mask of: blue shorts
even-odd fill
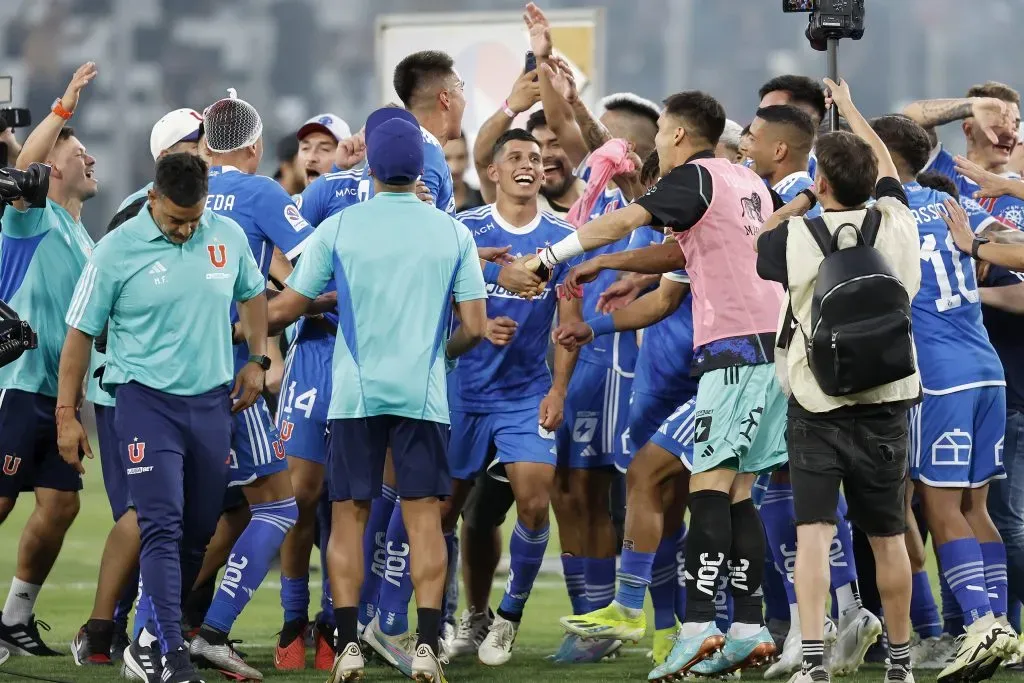
[[[260,396],[254,405],[239,413],[232,415],[232,437],[229,466],[229,486],[244,486],[264,477],[287,470],[287,465],[285,445],[271,417],[264,398]]]
[[[630,401],[628,426],[624,436],[625,448],[616,453],[615,467],[624,474],[637,451],[645,445],[677,408],[688,401],[692,396],[673,398],[638,391],[635,384]]]
[[[367,501],[381,496],[386,453],[390,446],[396,475],[396,489],[400,498],[411,499],[448,496],[452,491],[447,459],[448,426],[441,423],[389,415],[380,415],[365,418],[331,419],[329,425],[329,454],[327,464],[327,485],[331,501]]]
[[[1005,477],[1002,454],[1006,415],[1005,402],[1005,388],[1001,386],[985,386],[939,395],[925,393],[921,404],[911,409],[911,477],[933,487],[964,488],[979,488],[993,479]]]
[[[680,459],[685,468],[692,472],[693,466],[695,417],[696,396],[676,409],[650,438],[649,442],[664,449],[676,457]]]
[[[564,410],[564,423],[558,431],[558,465],[572,469],[587,469],[611,467],[616,459],[616,454],[624,450],[621,438],[626,429],[629,412],[628,405],[632,379],[604,366],[584,361],[578,361],[568,387]]]
[[[331,396],[332,376],[331,371],[335,338],[328,333],[305,332],[293,345],[286,356],[277,425],[289,456],[324,464],[327,458],[327,413]]]
[[[82,489],[82,477],[61,458],[57,447],[55,414],[56,398],[14,389],[0,390],[0,466],[0,498],[15,498],[23,491],[31,491],[36,488],[46,488],[61,491],[78,491]]]
[[[492,462],[492,455],[496,454],[494,461],[502,465],[517,462],[530,462],[556,465],[555,435],[539,426],[539,405],[543,397],[537,396],[535,407],[511,411],[497,411],[490,413],[474,413],[451,410],[451,436],[448,452],[448,462],[452,477],[461,480],[474,480],[479,473]]]
[[[132,506],[128,485],[126,470],[120,452],[120,441],[115,426],[115,407],[94,404],[97,427],[97,436],[99,444],[99,454],[102,470],[104,486],[115,522]]]

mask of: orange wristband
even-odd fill
[[[73,112],[67,110],[62,106],[60,98],[57,98],[54,102],[51,108],[52,112],[66,121],[72,118]]]

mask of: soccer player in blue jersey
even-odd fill
[[[0,297],[30,323],[38,336],[38,347],[0,369],[0,433],[4,441],[4,455],[0,472],[0,524],[7,519],[21,491],[34,490],[35,506],[21,534],[14,577],[0,616],[0,649],[7,647],[13,654],[47,656],[59,654],[46,646],[40,637],[33,609],[42,586],[55,562],[67,531],[78,514],[82,467],[65,463],[58,454],[54,416],[56,404],[59,355],[68,328],[63,320],[75,286],[94,244],[80,219],[83,203],[96,194],[95,162],[71,129],[63,126],[76,110],[81,92],[98,74],[92,61],[78,68],[62,96],[26,140],[15,166],[24,171],[33,163],[47,163],[52,167],[45,206],[31,206],[19,199],[3,213],[0,235]]]
[[[920,186],[913,178],[928,161],[929,140],[922,128],[903,115],[877,118],[871,125],[890,151],[920,231],[923,283],[912,304],[915,343],[923,386],[923,402],[912,410],[911,478],[915,481],[943,575],[961,609],[967,634],[954,658],[939,675],[939,680],[956,680],[965,670],[973,672],[977,679],[990,677],[995,667],[982,666],[988,659],[1000,660],[1016,650],[1016,639],[1006,621],[1007,599],[1006,551],[987,511],[988,481],[1003,476],[1002,445],[1005,428],[1005,381],[1002,367],[984,329],[977,283],[971,259],[956,248],[944,219],[948,195]]]
[[[233,417],[229,486],[242,486],[250,506],[251,521],[232,549],[225,573],[198,635],[191,641],[190,654],[230,673],[256,679],[262,675],[243,661],[227,641],[231,627],[265,577],[271,562],[298,514],[287,469],[284,444],[273,422],[263,397]],[[204,112],[204,130],[212,161],[206,207],[238,223],[243,229],[260,272],[266,277],[275,245],[290,259],[296,259],[313,230],[283,189],[273,179],[255,174],[263,153],[262,122],[254,107],[233,96],[214,103]],[[240,329],[233,334],[236,371],[254,361]],[[261,353],[254,358],[268,370],[270,360]],[[222,260],[221,253],[211,248],[211,259]]]
[[[925,168],[939,171],[953,178],[960,193],[961,200],[972,198],[979,188],[975,182],[957,171],[953,155],[939,143],[935,127],[956,121],[962,121],[962,128],[967,144],[966,158],[990,172],[1013,177],[1006,168],[1017,142],[1017,133],[1021,122],[1019,93],[1005,84],[988,82],[970,88],[965,98],[917,101],[907,106],[903,112],[923,127],[929,134],[933,148]],[[1010,222],[1019,227],[1024,227],[1024,202],[1016,197],[1007,195],[1002,197],[986,199],[982,206],[995,217]]]
[[[115,405],[114,397],[100,387],[98,372],[106,360],[106,333],[96,337],[85,398],[94,404],[104,485],[115,523],[107,537],[101,561],[93,610],[87,623],[82,626],[71,645],[72,654],[77,664],[106,664],[120,658],[128,644],[127,620],[135,600],[138,583],[139,531],[135,511],[131,504],[126,475],[120,461],[119,444],[114,423]],[[202,115],[186,107],[169,112],[154,124],[150,135],[151,151],[155,162],[167,154],[185,152],[196,154],[202,125]],[[148,200],[147,193],[153,183],[147,183],[145,187],[126,198],[106,228],[107,235],[139,212]]]
[[[791,105],[803,110],[817,127],[821,124],[825,117],[826,109],[824,92],[819,82],[807,76],[788,74],[773,78],[761,87],[758,94],[760,99],[759,108],[781,105]],[[812,149],[809,155],[807,171],[812,178],[815,174],[816,160]]]

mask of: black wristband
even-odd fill
[[[806,188],[799,193],[807,198],[810,202],[810,209],[817,205],[818,201],[816,196],[811,188]]]

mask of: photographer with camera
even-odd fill
[[[784,306],[776,352],[776,371],[789,396],[787,437],[798,541],[794,576],[802,635],[803,664],[795,683],[829,680],[829,674],[822,661],[825,606],[829,588],[829,551],[837,527],[836,507],[841,483],[848,502],[848,518],[869,536],[877,567],[877,579],[886,617],[890,657],[886,681],[912,681],[909,659],[911,571],[903,536],[905,529],[904,497],[908,450],[908,410],[920,397],[921,390],[910,326],[910,300],[920,287],[918,228],[888,150],[853,104],[847,84],[826,79],[834,104],[850,123],[854,133],[828,133],[816,142],[818,164],[814,190],[807,189],[770,218],[758,238],[757,270],[763,279],[782,283],[788,289],[788,306]],[[819,202],[824,211],[821,217],[807,220],[801,217]],[[873,191],[878,200],[873,208],[864,208]]]
[[[51,113],[29,134],[14,168],[0,172],[0,198],[14,205],[3,216],[0,234],[0,296],[29,323],[38,335],[38,346],[0,369],[0,439],[5,445],[0,481],[0,524],[7,518],[21,491],[35,490],[35,508],[21,534],[15,575],[0,617],[0,642],[17,655],[58,655],[41,641],[34,613],[36,598],[59,553],[65,534],[78,513],[82,467],[79,461],[70,465],[59,456],[56,439],[57,383],[59,360],[67,328],[63,318],[94,243],[79,219],[83,203],[97,193],[93,169],[95,161],[65,124],[76,110],[82,90],[97,76],[96,66],[91,61],[78,68],[62,97],[54,101]],[[67,405],[66,409],[77,411],[78,405]]]

